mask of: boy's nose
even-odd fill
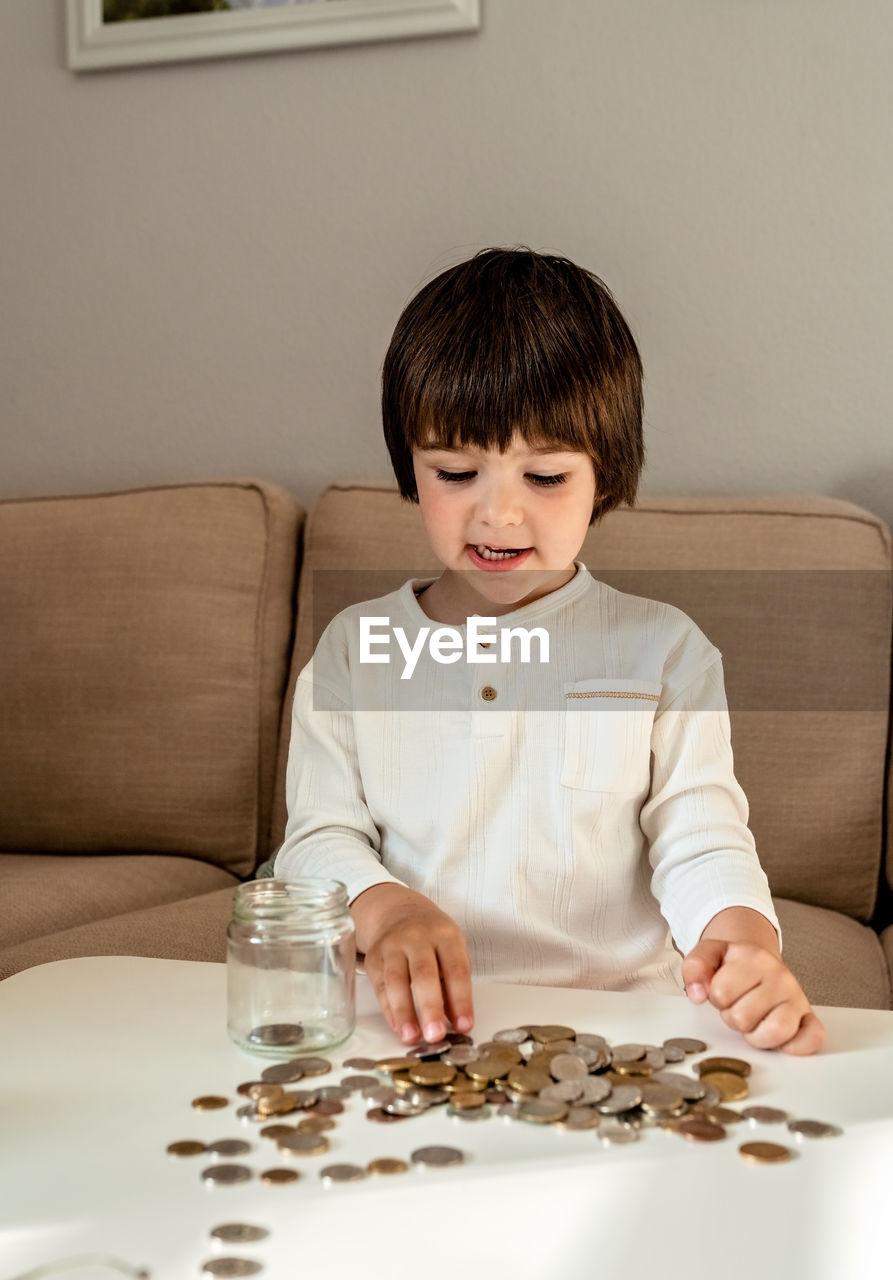
[[[483,523],[496,528],[523,523],[523,509],[520,495],[513,484],[495,483],[487,487],[480,496],[478,515]]]

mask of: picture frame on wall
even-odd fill
[[[335,45],[473,32],[481,26],[481,0],[66,0],[67,38],[67,65],[73,72],[302,49]]]

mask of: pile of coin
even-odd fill
[[[260,1079],[237,1086],[244,1101],[235,1114],[246,1124],[258,1124],[260,1136],[272,1142],[287,1164],[262,1171],[258,1177],[271,1184],[287,1184],[301,1177],[292,1160],[325,1155],[330,1148],[329,1134],[351,1099],[363,1098],[368,1121],[381,1125],[397,1124],[441,1106],[453,1122],[476,1123],[495,1118],[574,1131],[594,1130],[605,1146],[636,1142],[649,1127],[667,1130],[697,1144],[724,1141],[731,1126],[785,1125],[796,1140],[835,1136],[841,1129],[820,1121],[796,1119],[778,1108],[751,1106],[738,1110],[728,1104],[743,1102],[749,1095],[750,1063],[737,1057],[701,1057],[690,1073],[680,1069],[687,1059],[706,1053],[707,1044],[691,1037],[670,1037],[661,1044],[633,1043],[611,1044],[605,1037],[564,1026],[535,1024],[503,1029],[476,1046],[468,1036],[450,1032],[441,1043],[420,1043],[402,1055],[384,1059],[348,1058],[338,1085],[317,1082],[333,1070],[330,1061],[315,1056],[267,1066]],[[321,1167],[318,1175],[326,1186],[407,1172],[411,1166],[440,1168],[461,1163],[465,1157],[456,1147],[438,1146],[414,1150],[408,1160],[384,1155],[363,1165],[341,1162]],[[250,1166],[229,1161],[248,1152],[250,1144],[235,1138],[205,1144],[189,1140],[170,1144],[167,1152],[178,1157],[206,1153],[224,1159],[201,1170],[206,1183],[229,1185],[254,1176]],[[778,1143],[757,1141],[739,1145],[740,1156],[755,1163],[779,1163],[792,1159],[792,1148]],[[229,1105],[225,1098],[209,1094],[192,1102],[200,1110]]]

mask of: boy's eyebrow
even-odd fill
[[[558,445],[547,444],[543,445],[527,445],[528,452],[535,455],[558,454],[572,454],[580,451],[570,448],[563,448]],[[415,445],[419,452],[447,452],[456,453],[471,452],[471,449],[465,449],[460,446],[453,446],[434,443]]]

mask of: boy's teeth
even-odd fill
[[[476,552],[481,558],[492,560],[511,558],[520,554],[520,550],[512,550],[496,551],[484,545],[479,545],[474,548]]]

